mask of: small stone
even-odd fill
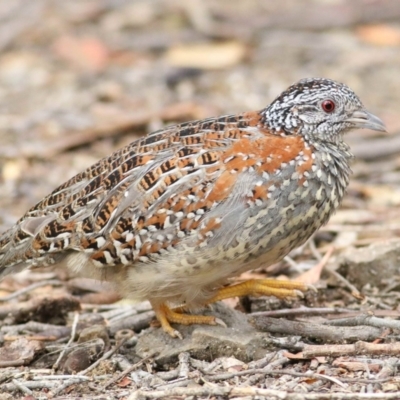
[[[104,341],[100,338],[94,338],[89,341],[85,341],[84,347],[79,348],[69,353],[65,361],[62,370],[66,373],[72,374],[83,370],[87,368],[101,356],[104,352]]]
[[[44,348],[43,342],[38,341],[34,340],[29,340],[25,338],[18,338],[17,340],[9,342],[4,346],[0,348],[0,361],[3,366],[13,366],[28,365],[39,354],[43,352]]]
[[[105,351],[106,350],[110,347],[110,343],[108,334],[107,329],[105,326],[99,325],[96,325],[83,329],[79,336],[78,343],[82,343],[92,341],[96,339],[102,339],[104,343],[105,347]]]
[[[221,364],[223,369],[228,371],[229,372],[236,372],[245,369],[245,363],[239,360],[234,357],[223,357],[219,360],[221,360]]]
[[[389,241],[386,243],[379,243],[357,249],[351,247],[344,253],[339,261],[340,265],[339,272],[345,276],[348,280],[359,288],[367,284],[381,288],[386,287],[389,280],[393,280],[393,277],[399,274],[400,270],[399,264],[400,252],[400,241]]]
[[[212,315],[224,321],[228,327],[203,325],[183,326],[179,325],[179,330],[183,336],[183,340],[173,339],[159,328],[150,328],[143,332],[139,338],[135,350],[137,355],[141,358],[152,356],[158,365],[168,365],[176,362],[180,353],[188,352],[191,357],[209,361],[219,357],[234,357],[238,363],[250,361],[261,358],[265,355],[267,346],[266,335],[255,330],[247,321],[246,315],[230,308],[222,303],[216,303],[211,310],[201,310],[201,315]]]
[[[83,370],[89,367],[91,363],[91,358],[89,352],[85,349],[78,349],[69,354],[64,364],[63,370],[65,373],[72,374]]]

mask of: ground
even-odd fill
[[[268,298],[234,300],[205,311],[222,319],[228,326],[180,328],[184,341],[170,339],[154,324],[152,311],[147,303],[133,305],[122,301],[108,285],[69,276],[63,270],[43,270],[6,279],[0,283],[0,399],[252,399],[400,399],[399,359],[400,215],[400,23],[400,3],[396,0],[279,0],[191,0],[186,2],[161,0],[37,0],[30,2],[1,0],[0,13],[0,232],[8,228],[31,206],[70,177],[116,149],[149,132],[171,123],[263,108],[288,85],[303,77],[322,76],[345,82],[359,95],[367,108],[386,122],[388,133],[357,131],[346,138],[356,156],[351,183],[342,207],[312,241],[278,265],[267,267],[250,275],[305,279],[319,290],[289,302]]]

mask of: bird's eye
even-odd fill
[[[335,102],[329,99],[328,100],[324,100],[321,105],[322,109],[327,113],[332,113],[335,109]]]

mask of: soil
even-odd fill
[[[345,82],[358,94],[369,110],[384,120],[389,132],[356,131],[346,136],[355,156],[351,183],[341,209],[312,240],[281,263],[247,274],[241,278],[258,277],[302,278],[318,289],[306,293],[304,297],[287,301],[264,297],[233,300],[199,312],[217,316],[226,326],[180,328],[184,340],[167,338],[155,322],[149,303],[129,305],[108,284],[69,276],[65,270],[40,270],[7,277],[0,285],[0,399],[305,399],[400,399],[399,360],[400,208],[400,3],[396,0],[279,0],[194,0],[185,2],[164,0],[34,0],[2,0],[0,10],[0,233],[10,227],[25,211],[67,179],[113,151],[167,124],[263,108],[291,83],[305,77],[322,76]]]

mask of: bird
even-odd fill
[[[292,250],[305,243],[330,217],[339,206],[349,183],[352,154],[344,139],[344,134],[352,130],[365,128],[377,131],[386,131],[384,123],[366,109],[357,95],[346,85],[327,78],[305,78],[291,85],[266,107],[260,110],[204,119],[165,127],[136,140],[68,180],[30,209],[9,229],[0,236],[0,277],[29,268],[60,265],[79,275],[112,282],[122,296],[138,301],[149,300],[163,330],[173,337],[183,337],[171,324],[216,324],[216,317],[192,314],[191,310],[230,297],[249,295],[272,295],[280,298],[293,297],[310,289],[305,283],[270,279],[252,279],[236,284],[231,281],[244,272],[279,262]]]

